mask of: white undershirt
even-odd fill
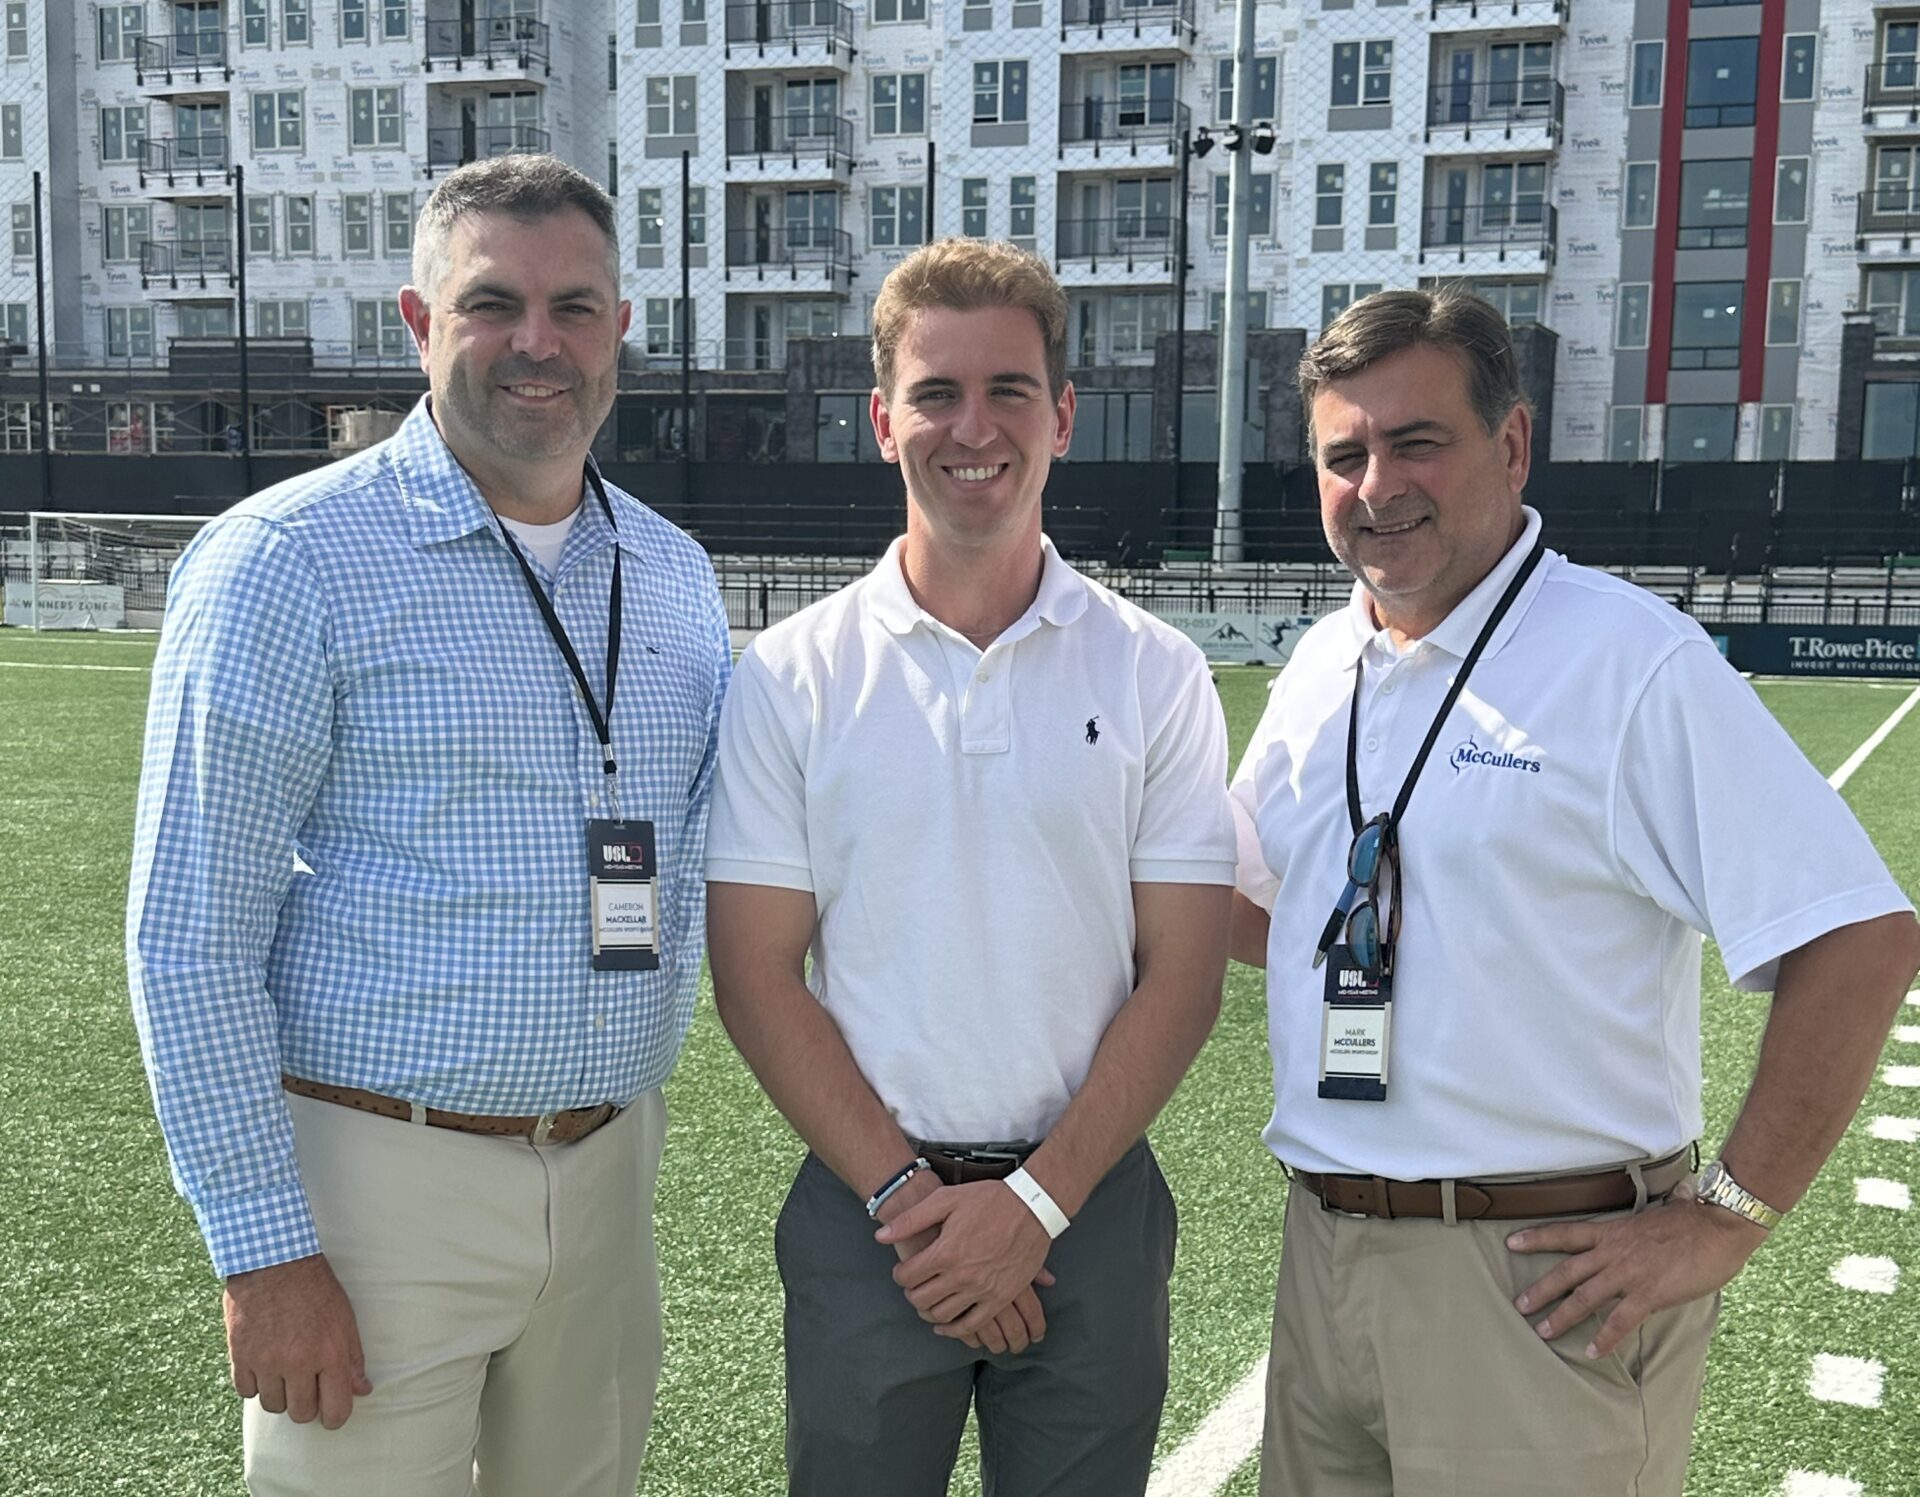
[[[521,546],[540,562],[547,572],[557,575],[558,563],[567,537],[579,513],[577,507],[560,521],[544,524],[536,524],[500,516],[501,523]]]

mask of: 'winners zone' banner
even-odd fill
[[[107,582],[43,580],[38,585],[38,626],[43,630],[72,630],[117,629],[125,626],[124,588]],[[28,581],[10,581],[5,584],[4,604],[0,617],[7,627],[31,627],[35,621],[33,589]]]
[[[1297,640],[1316,620],[1311,616],[1299,614],[1201,613],[1159,613],[1159,617],[1196,643],[1212,663],[1258,664],[1281,665],[1287,661]]]
[[[1773,676],[1806,675],[1886,677],[1920,679],[1920,629],[1904,627],[1765,625],[1728,625],[1712,631],[1714,639],[1736,668],[1753,674]]]

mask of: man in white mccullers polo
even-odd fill
[[[1350,605],[1306,634],[1278,682],[1233,785],[1243,833],[1234,952],[1267,970],[1276,1106],[1265,1140],[1292,1173],[1274,1323],[1261,1487],[1264,1497],[1678,1497],[1719,1293],[1808,1187],[1857,1107],[1920,950],[1912,908],[1845,807],[1692,621],[1648,593],[1542,549],[1540,515],[1523,505],[1532,428],[1504,322],[1477,297],[1389,291],[1354,304],[1310,349],[1300,368],[1328,541],[1358,580]],[[1775,992],[1752,1089],[1716,1160],[1693,1173],[1701,1122],[1700,933],[1716,938],[1736,987]]]
[[[715,999],[729,1031],[772,1099],[810,1147],[775,1229],[785,1292],[789,1491],[814,1497],[931,1497],[945,1493],[970,1403],[977,1403],[986,1488],[1002,1497],[1123,1497],[1145,1490],[1165,1386],[1174,1206],[1143,1136],[1212,1027],[1224,968],[1234,857],[1223,717],[1201,655],[1181,635],[1071,570],[1041,533],[1041,497],[1051,460],[1068,448],[1075,399],[1065,379],[1066,298],[1043,263],[1010,246],[949,239],[914,253],[891,272],[875,309],[873,421],[881,451],[906,477],[907,530],[868,577],[762,634],[741,659],[724,715],[708,868]]]

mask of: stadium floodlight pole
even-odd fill
[[[691,502],[691,375],[692,371],[690,269],[690,205],[691,201],[690,150],[682,149],[681,156],[680,252],[682,294],[677,322],[681,352],[680,465],[680,499],[684,510]]]
[[[233,168],[234,196],[234,261],[237,272],[237,291],[238,366],[240,394],[240,421],[243,495],[253,493],[252,446],[249,352],[247,326],[246,227],[243,166],[235,164]]]
[[[1213,558],[1217,564],[1242,560],[1242,494],[1246,369],[1246,311],[1249,254],[1255,21],[1255,0],[1236,0],[1237,35],[1233,63],[1234,111],[1226,142],[1231,158],[1228,204],[1228,260],[1220,345],[1218,478]]]
[[[46,330],[46,297],[45,290],[43,190],[42,173],[37,169],[32,173],[33,196],[34,259],[39,402],[41,426],[41,475],[43,504],[52,505],[52,475],[51,450],[53,431],[51,420],[49,363]],[[34,569],[33,628],[38,629],[37,598],[37,564]]]
[[[924,195],[925,200],[923,212],[923,242],[931,242],[936,236],[933,231],[935,219],[936,165],[936,145],[930,138],[927,143]]]
[[[1179,129],[1181,154],[1175,224],[1176,248],[1173,405],[1171,437],[1172,457],[1171,497],[1173,510],[1177,516],[1182,504],[1182,473],[1184,434],[1184,368],[1187,316],[1186,305],[1189,269],[1189,210],[1190,174],[1194,145],[1188,127],[1190,120],[1175,119]]]

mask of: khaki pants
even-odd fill
[[[1260,1485],[1264,1497],[1680,1497],[1718,1295],[1653,1316],[1611,1356],[1591,1362],[1583,1354],[1599,1323],[1592,1319],[1552,1342],[1541,1340],[1511,1300],[1564,1258],[1510,1252],[1504,1238],[1530,1223],[1353,1218],[1330,1213],[1297,1182],[1289,1196],[1274,1319]]]
[[[300,1168],[328,1259],[353,1304],[374,1394],[355,1401],[349,1422],[337,1432],[244,1405],[245,1478],[256,1497],[633,1497],[661,1363],[659,1291],[651,1212],[667,1117],[657,1089],[586,1140],[547,1147],[388,1120],[322,1101],[290,1096]]]

